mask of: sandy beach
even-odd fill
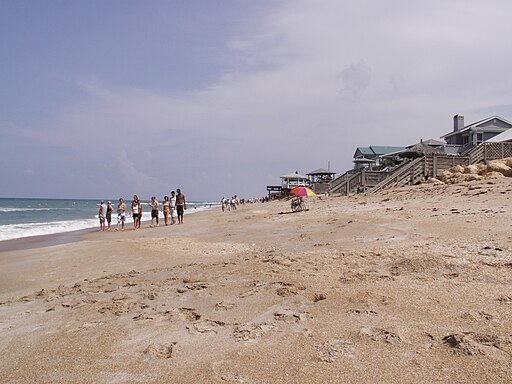
[[[512,271],[511,180],[507,178],[437,186],[428,184],[367,195],[307,199],[309,211],[290,214],[289,201],[242,205],[237,211],[223,213],[218,209],[185,216],[185,225],[103,233],[84,233],[73,242],[44,247],[0,251],[0,381],[7,383],[315,383],[441,383],[512,382]]]

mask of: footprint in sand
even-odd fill
[[[173,355],[173,346],[177,343],[175,342],[172,343],[167,345],[161,344],[152,344],[147,347],[144,351],[144,354],[151,359],[168,359],[172,357]]]
[[[480,354],[502,358],[508,358],[512,350],[512,336],[507,336],[503,337],[496,335],[475,334],[468,332],[466,333],[456,333],[447,335],[442,339],[443,343],[452,348],[455,353],[460,353],[466,355],[476,355]]]
[[[215,306],[215,310],[230,310],[236,307],[236,304],[232,302],[222,301],[223,302],[216,303]]]
[[[219,328],[227,326],[225,325],[227,324],[221,321],[206,320],[202,320],[194,323],[190,326],[186,326],[186,328],[190,334],[204,334],[211,333],[218,334]]]
[[[246,323],[240,325],[236,327],[233,333],[237,341],[253,341],[258,338],[262,336],[267,332],[275,326],[273,324],[265,323]]]
[[[369,327],[364,327],[360,329],[359,333],[361,336],[368,337],[374,341],[385,341],[386,343],[393,344],[401,343],[401,337],[397,334],[393,332],[386,330],[377,328]]]
[[[350,314],[361,316],[375,316],[379,314],[375,311],[371,310],[362,310],[357,309],[349,311]]]
[[[308,319],[310,316],[309,312],[301,311],[295,311],[287,309],[281,309],[283,310],[279,310],[274,313],[274,318],[275,320],[282,321],[286,323],[296,323]]]
[[[250,381],[241,374],[237,372],[232,371],[233,366],[232,361],[217,361],[212,364],[212,369],[217,378],[218,378],[222,381],[236,383],[245,383]],[[226,368],[223,366],[227,366]]]
[[[197,313],[195,309],[193,308],[187,308],[183,307],[183,308],[174,309],[172,312],[174,317],[174,315],[176,315],[183,318],[185,321],[190,322],[198,321],[201,317],[201,315]]]
[[[321,344],[315,346],[317,354],[317,358],[321,361],[331,363],[341,357],[353,357],[355,352],[355,347],[353,342],[349,340],[337,339],[333,339]]]

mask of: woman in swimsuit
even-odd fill
[[[141,204],[137,196],[138,195],[134,195],[133,200],[131,204],[131,208],[130,213],[133,217],[134,226],[134,230],[140,228],[140,221],[142,214],[142,209]]]
[[[164,221],[166,226],[168,225],[170,210],[170,203],[169,198],[168,196],[164,196],[164,200],[162,203],[162,209],[164,217]]]

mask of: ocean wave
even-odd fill
[[[0,213],[18,212],[37,211],[43,211],[62,210],[71,210],[72,208],[23,208],[19,208],[1,207],[0,209]]]
[[[85,220],[57,221],[52,222],[36,223],[28,223],[16,224],[0,225],[0,241],[26,237],[53,234],[74,231],[94,227],[99,222],[95,219],[89,219]]]

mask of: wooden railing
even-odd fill
[[[469,151],[468,150],[467,155],[469,158],[469,163],[472,164],[481,163],[479,162],[485,161],[485,143],[482,143],[474,147]]]
[[[398,168],[393,172],[385,179],[379,183],[369,190],[370,193],[374,193],[387,188],[395,186],[401,186],[416,182],[415,180],[419,178],[423,175],[424,171],[424,157],[418,158],[406,163],[402,166]]]
[[[360,170],[358,171],[350,171],[345,173],[332,181],[329,187],[329,193],[338,193],[347,195],[352,192],[351,185],[352,187],[360,180],[362,171]],[[357,191],[357,186],[356,189]]]
[[[437,155],[429,155],[425,157],[425,164],[424,177],[436,177],[436,178],[440,177],[443,172],[451,168],[456,165],[460,165],[465,166],[470,164],[470,156],[459,156]]]

